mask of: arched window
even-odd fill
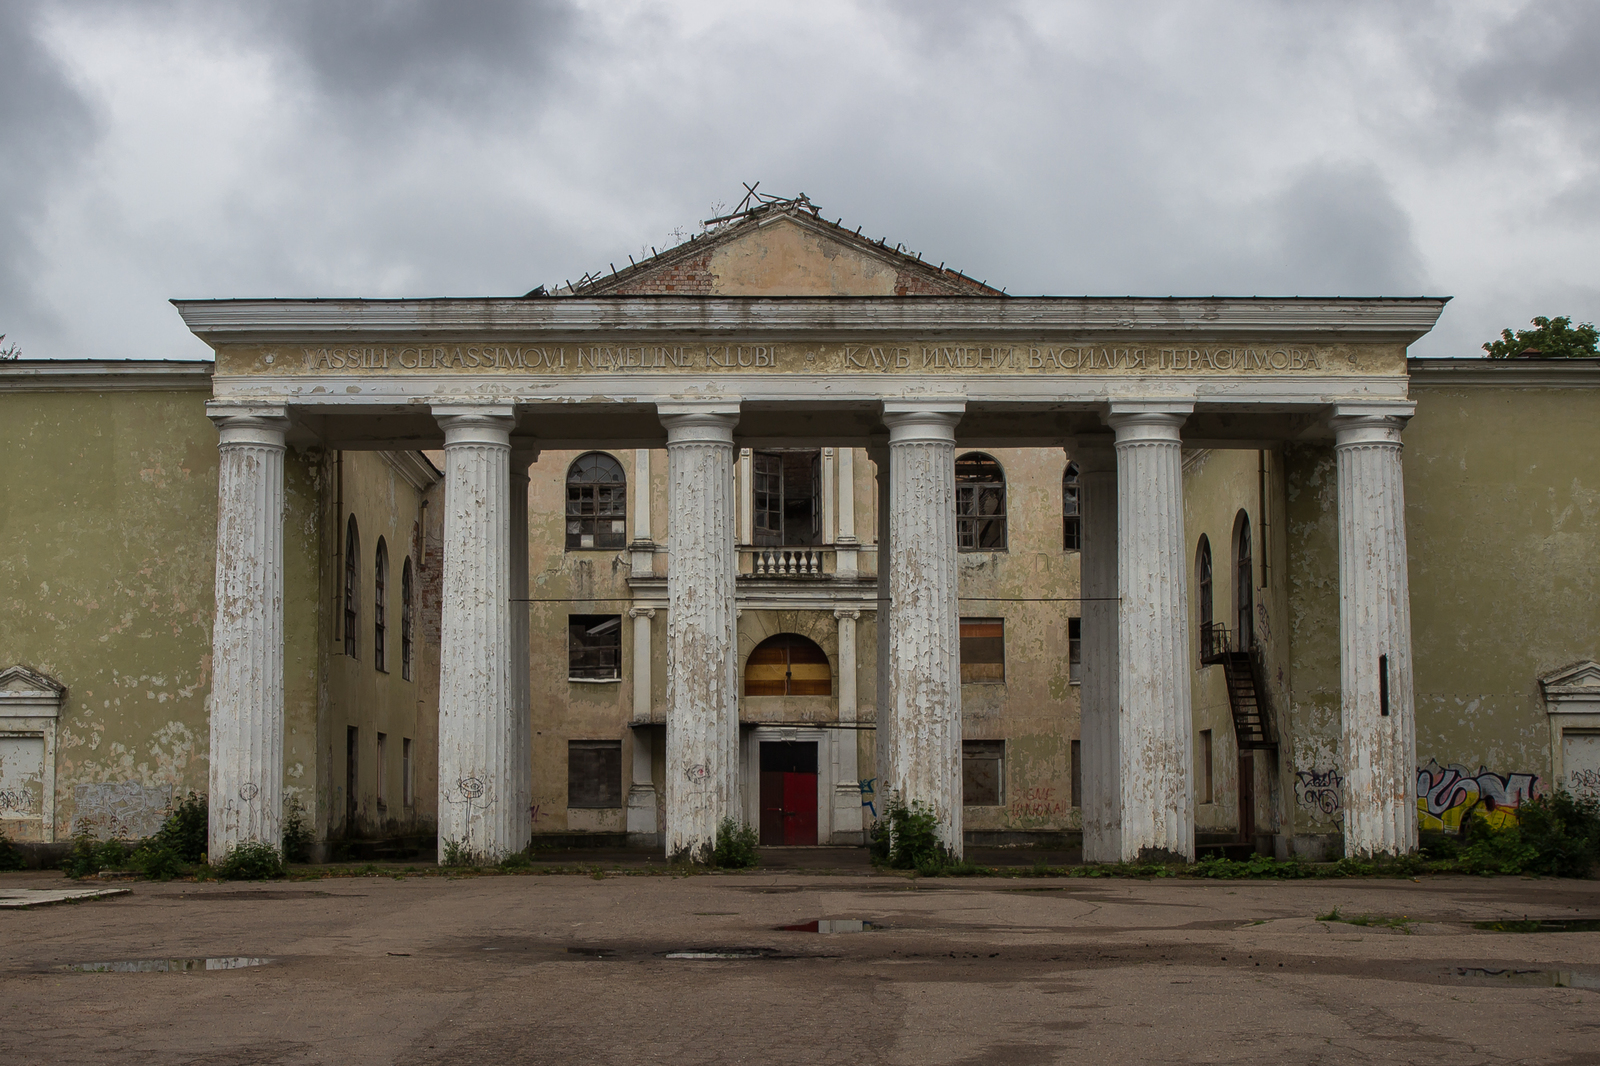
[[[746,662],[744,692],[746,696],[783,695],[798,696],[832,696],[831,669],[826,655],[817,644],[799,635],[784,633],[770,637],[754,648]]]
[[[380,535],[375,554],[374,617],[374,667],[381,672],[387,672],[386,651],[386,594],[388,567],[388,553],[385,539]]]
[[[1078,486],[1079,471],[1075,462],[1068,462],[1063,477],[1063,546],[1065,551],[1077,551],[1081,549],[1081,517],[1079,509]]]
[[[1220,638],[1214,635],[1214,593],[1212,552],[1208,537],[1202,534],[1199,540],[1196,557],[1196,570],[1200,637],[1201,643],[1201,661],[1205,662],[1223,650]]]
[[[960,456],[955,463],[956,489],[957,543],[960,551],[1005,551],[1007,546],[1006,515],[1006,490],[1003,470],[998,462],[986,454],[973,452]]]
[[[358,656],[358,574],[359,544],[356,517],[352,514],[348,519],[345,545],[343,614],[344,624],[344,653],[353,658]]]
[[[408,555],[403,562],[402,577],[401,654],[402,658],[402,677],[406,680],[412,680],[413,668],[414,584],[412,560]]]
[[[1253,563],[1250,522],[1247,513],[1241,509],[1236,519],[1235,550],[1235,604],[1237,619],[1238,647],[1240,651],[1250,651],[1253,646]]]
[[[573,549],[624,547],[626,542],[626,480],[622,466],[614,457],[601,452],[591,452],[578,457],[570,466],[567,474],[566,531],[566,548]]]

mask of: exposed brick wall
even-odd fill
[[[686,257],[668,265],[645,272],[642,276],[625,282],[608,292],[617,295],[627,296],[640,295],[709,295],[712,290],[712,277],[708,267],[711,251],[708,247],[704,252]]]

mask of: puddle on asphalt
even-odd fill
[[[130,973],[139,972],[188,972],[233,970],[267,965],[273,963],[274,959],[262,957],[211,957],[199,958],[150,959],[82,963],[66,965],[63,969],[79,972],[103,972]]]
[[[768,948],[692,948],[665,952],[661,953],[664,958],[671,960],[703,961],[708,960],[752,960],[778,957],[776,950]]]
[[[1572,970],[1456,967],[1451,972],[1452,976],[1477,984],[1495,986],[1547,987],[1576,988],[1600,991],[1600,973],[1596,973]]]
[[[1475,929],[1498,932],[1519,933],[1564,932],[1600,932],[1600,919],[1587,918],[1583,919],[1533,919],[1488,921],[1472,923]]]
[[[832,920],[816,920],[806,923],[783,925],[775,928],[780,931],[788,931],[830,934],[841,933],[855,933],[885,929],[887,926],[881,923],[856,919],[836,919]]]

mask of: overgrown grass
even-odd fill
[[[735,822],[732,817],[724,817],[719,825],[712,854],[712,865],[717,868],[732,869],[741,869],[755,867],[759,861],[758,851],[759,837],[758,831],[748,824]]]
[[[285,863],[307,863],[310,859],[310,850],[314,840],[314,836],[298,797],[292,797],[287,805],[284,816],[282,834],[282,855]]]
[[[1381,916],[1365,914],[1348,917],[1342,915],[1337,905],[1327,913],[1316,916],[1315,920],[1322,922],[1336,922],[1358,927],[1369,927],[1397,929],[1407,934],[1411,934],[1416,921],[1404,916]]]
[[[3,829],[0,829],[0,871],[22,870],[26,868],[26,862],[21,852],[10,839]]]
[[[249,842],[238,845],[225,856],[220,863],[213,864],[212,872],[218,880],[261,880],[283,878],[286,870],[279,850],[263,842]]]

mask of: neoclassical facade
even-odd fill
[[[210,793],[212,850],[280,838],[286,812],[298,810],[329,850],[411,835],[493,860],[538,841],[606,840],[703,859],[725,818],[759,827],[764,844],[859,844],[890,801],[926,805],[949,846],[1078,838],[1086,860],[1190,857],[1219,840],[1304,857],[1403,852],[1476,811],[1505,819],[1530,795],[1600,774],[1600,648],[1591,470],[1600,366],[1406,359],[1445,306],[1436,299],[1015,298],[824,221],[803,202],[762,207],[625,271],[507,300],[180,300],[177,311],[216,354],[213,367],[101,364],[0,367],[12,467],[0,523],[8,545],[0,592],[0,713],[0,800],[13,837],[60,840],[75,827],[138,836],[186,788]],[[1460,564],[1467,559],[1523,559],[1521,580]]]

